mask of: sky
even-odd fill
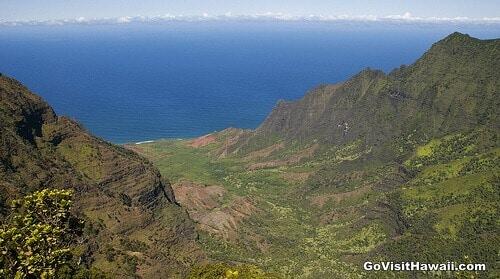
[[[407,15],[422,17],[455,18],[453,17],[485,18],[500,17],[500,0],[307,0],[199,0],[0,0],[0,21],[53,20],[57,19],[86,18],[98,18],[132,16],[182,15],[186,16],[207,14],[212,15],[222,15],[226,14],[241,15],[251,15],[267,13],[280,13],[295,16],[320,15],[331,16],[345,15],[354,16],[361,16],[370,15],[374,16]]]

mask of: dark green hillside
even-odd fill
[[[173,188],[180,203],[195,220],[202,246],[213,259],[258,265],[289,278],[424,278],[438,274],[411,273],[368,273],[363,271],[362,264],[367,259],[374,260],[438,262],[486,263],[488,271],[482,273],[448,274],[452,278],[498,277],[500,217],[499,175],[500,171],[499,143],[500,40],[479,40],[460,33],[455,33],[434,44],[415,64],[401,67],[388,74],[368,68],[341,84],[318,86],[297,102],[280,101],[264,122],[254,131],[230,129],[189,141],[165,141],[129,147],[151,159],[164,174],[174,177]]]
[[[267,141],[279,138],[289,141],[317,141],[338,144],[360,139],[371,145],[383,142],[393,136],[416,131],[424,141],[435,135],[441,135],[460,130],[474,129],[478,125],[498,125],[498,98],[496,94],[499,86],[500,50],[500,40],[483,41],[456,32],[433,45],[417,62],[409,66],[403,66],[387,75],[380,71],[367,69],[345,82],[337,85],[325,85],[312,90],[303,99],[296,102],[280,102],[267,118],[244,145],[249,147],[254,146],[253,142]]]
[[[0,76],[0,185],[1,213],[4,217],[9,213],[8,206],[11,200],[43,188],[67,188],[75,190],[74,203],[74,212],[86,221],[84,241],[73,249],[76,261],[80,263],[79,268],[98,269],[114,277],[132,277],[136,275],[152,278],[175,278],[187,273],[190,264],[203,257],[194,240],[196,236],[191,222],[183,210],[177,205],[170,185],[148,161],[123,148],[112,145],[90,135],[76,123],[68,118],[58,117],[48,105],[39,97],[33,94],[18,82],[5,76]]]

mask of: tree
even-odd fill
[[[83,222],[70,214],[72,190],[44,189],[12,202],[12,212],[5,223],[0,226],[0,278],[53,278],[59,268],[70,262],[72,256],[70,246],[72,240],[77,233]]]

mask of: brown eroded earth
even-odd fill
[[[253,201],[249,198],[236,196],[229,198],[227,192],[222,186],[212,185],[208,186],[187,181],[180,181],[172,186],[178,202],[186,209],[189,215],[196,223],[197,229],[222,238],[229,241],[236,241],[238,237],[237,231],[238,225],[253,213],[257,211]]]
[[[216,141],[218,139],[212,134],[208,134],[194,139],[187,142],[187,145],[192,147],[197,148],[205,146]]]

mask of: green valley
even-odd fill
[[[126,146],[151,160],[165,177],[170,177],[177,199],[195,222],[201,246],[210,258],[216,261],[255,265],[286,278],[401,278],[426,277],[425,273],[365,272],[362,267],[363,261],[414,261],[438,263],[486,263],[488,272],[442,273],[436,272],[431,275],[469,278],[498,276],[500,184],[498,105],[500,40],[481,41],[459,33],[454,33],[436,44],[415,63],[395,70],[389,74],[367,69],[342,84],[321,86],[312,90],[301,100],[294,102],[280,102],[264,122],[255,130],[229,129],[191,140],[166,140],[143,144]]]

